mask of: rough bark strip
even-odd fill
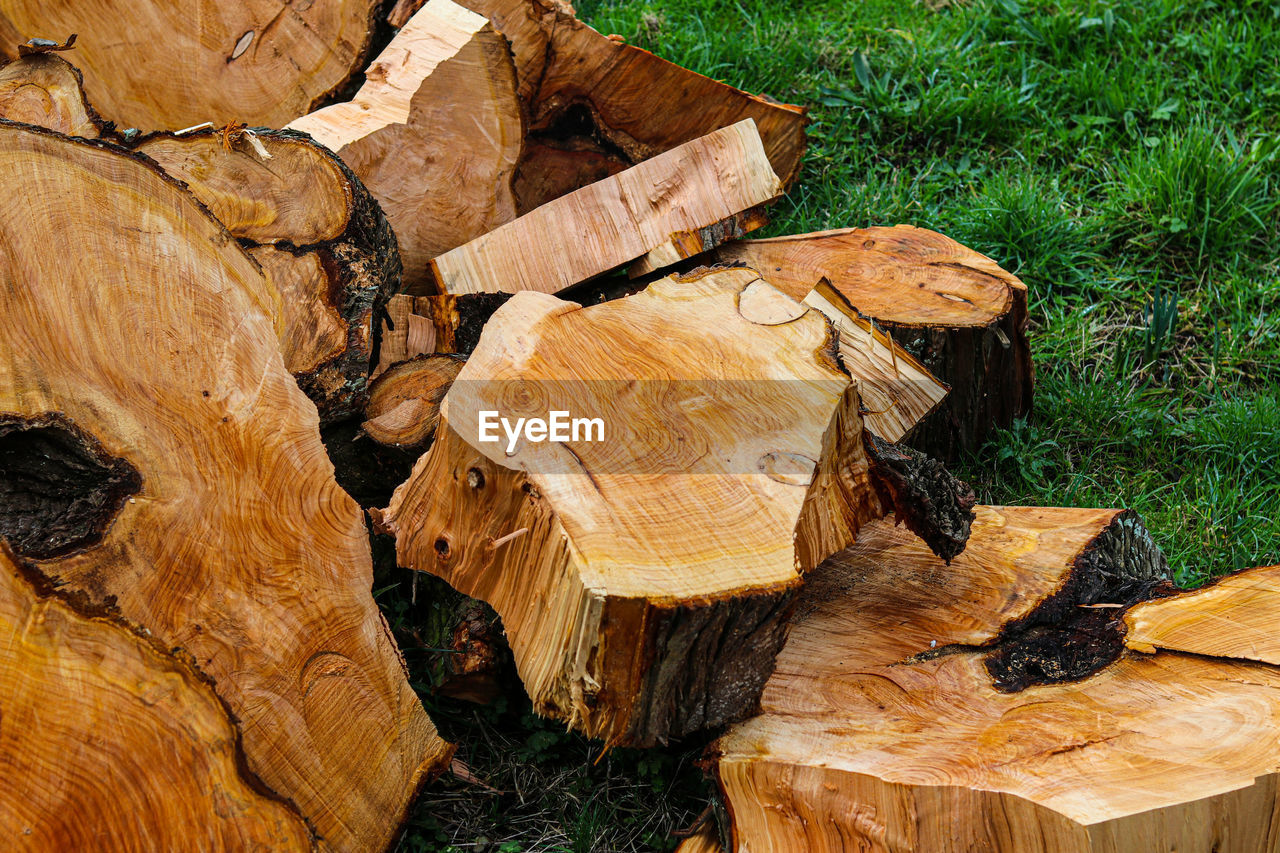
[[[125,500],[141,488],[141,476],[126,460],[112,457],[99,443],[56,412],[28,418],[0,413],[0,537],[7,540],[17,555],[32,559],[48,559],[93,546],[101,539]]]
[[[971,487],[950,474],[942,463],[912,449],[893,445],[866,431],[866,445],[873,462],[873,481],[884,502],[893,508],[897,518],[924,541],[934,553],[948,563],[965,549],[970,533],[976,497]]]

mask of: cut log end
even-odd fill
[[[10,0],[0,12],[0,53],[17,59],[20,45],[33,33],[81,34],[74,51],[75,63],[85,71],[89,98],[105,115],[122,126],[155,129],[182,129],[208,120],[220,124],[238,122],[277,127],[313,109],[361,69],[373,36],[380,4],[374,0],[344,0],[296,5],[267,13],[255,3],[234,0],[220,3],[216,14],[203,15],[195,26],[185,11],[167,7],[153,9],[123,0],[107,0],[92,4],[51,4],[34,0]]]
[[[376,201],[342,160],[301,133],[228,127],[181,134],[156,134],[140,139],[134,147],[184,183],[252,254],[279,293],[279,331],[286,364],[327,424],[359,414],[366,399],[381,318],[391,295],[400,289],[401,267],[395,236]]]
[[[954,460],[960,453],[976,451],[995,428],[1005,428],[1031,411],[1034,372],[1025,330],[1028,322],[1026,286],[991,260],[938,233],[908,226],[840,230],[732,243],[715,250],[714,259],[728,263],[743,263],[756,269],[776,287],[825,311],[838,325],[861,321],[885,332],[910,354],[910,359],[950,389],[945,400],[929,415],[930,388],[916,381],[907,395],[890,387],[888,401],[914,414],[922,409],[928,416],[910,432],[909,443],[943,460]],[[893,425],[881,426],[881,434],[893,438]]]
[[[634,297],[585,308],[540,294],[519,293],[496,312],[445,400],[435,442],[383,514],[402,565],[435,573],[464,593],[487,601],[501,614],[522,679],[538,710],[612,743],[652,745],[748,714],[785,634],[786,618],[802,572],[853,540],[860,526],[884,511],[870,480],[854,386],[835,361],[833,333],[825,319],[764,285],[753,271],[738,268],[662,280]],[[521,442],[508,448],[480,440],[480,411],[493,410],[512,421],[558,409],[603,421],[603,441]]]
[[[5,696],[4,724],[10,735],[0,739],[0,770],[11,783],[0,787],[0,832],[17,843],[48,850],[96,849],[313,850],[313,834],[294,804],[274,795],[249,767],[233,717],[207,681],[187,659],[169,653],[160,643],[113,614],[63,598],[34,566],[23,563],[0,539],[0,632],[10,639],[0,661],[0,695]],[[119,807],[122,795],[134,805],[125,812]],[[20,779],[39,779],[42,784],[13,784]]]
[[[736,726],[717,743],[716,774],[729,806],[735,848],[807,851],[848,850],[850,843],[880,850],[884,838],[903,839],[896,849],[934,853],[1082,850],[1132,853],[1157,849],[1215,849],[1239,853],[1266,848],[1266,823],[1255,816],[1275,812],[1278,753],[1274,740],[1257,735],[1280,710],[1280,677],[1272,666],[1164,652],[1151,655],[1086,653],[1102,618],[1111,637],[1122,637],[1125,609],[1134,599],[1167,592],[1164,560],[1133,513],[1100,510],[979,507],[968,549],[947,566],[887,519],[868,525],[858,543],[811,573],[788,640],[762,698],[762,714]],[[1034,640],[1029,658],[1053,648],[1056,663],[1035,665],[1054,677],[1017,692],[997,689],[988,663],[1026,648]]]
[[[276,291],[249,256],[193,196],[149,159],[112,145],[0,120],[0,170],[10,176],[11,203],[0,206],[0,278],[16,284],[0,289],[0,315],[24,319],[0,327],[7,372],[0,389],[3,535],[40,560],[40,572],[99,606],[114,600],[121,616],[145,629],[167,648],[184,647],[241,723],[247,763],[267,786],[293,802],[330,846],[373,849],[388,843],[418,784],[446,763],[449,753],[411,689],[388,628],[370,595],[372,579],[367,531],[354,503],[338,489],[318,438],[316,413],[284,366],[275,322]],[[76,249],[76,264],[44,245],[51,233]],[[199,819],[174,823],[184,831],[205,826]],[[173,849],[213,846],[202,842],[162,844]],[[141,787],[119,791],[149,803]]]

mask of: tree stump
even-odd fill
[[[947,567],[886,520],[866,527],[858,543],[810,574],[789,638],[761,700],[762,714],[735,727],[716,744],[716,775],[729,805],[735,849],[791,851],[1087,851],[1216,850],[1232,853],[1274,849],[1274,828],[1264,816],[1276,814],[1280,747],[1269,733],[1280,710],[1280,672],[1268,665],[1166,652],[1135,654],[1124,648],[1124,610],[1137,601],[1169,592],[1164,560],[1133,513],[1105,510],[980,507],[967,551]]]

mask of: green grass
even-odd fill
[[[1061,4],[987,0],[930,4],[883,0],[794,3],[780,0],[578,0],[579,14],[593,26],[735,86],[812,107],[809,151],[799,184],[775,211],[769,234],[905,222],[937,229],[989,255],[1025,280],[1031,291],[1032,345],[1039,378],[1034,413],[958,466],[985,502],[1134,507],[1144,516],[1182,584],[1195,584],[1229,571],[1280,559],[1280,2],[1085,2]],[[440,792],[425,797],[404,849],[511,850],[621,850],[662,848],[667,830],[699,812],[708,791],[689,764],[697,748],[598,757],[598,747],[536,720],[519,704],[485,714],[433,704],[432,711],[465,742],[469,763],[498,777],[499,796],[448,785],[482,815],[451,807]],[[531,768],[520,758],[531,739],[556,751],[549,762]],[[538,773],[544,792],[511,793],[520,773]],[[485,833],[494,843],[448,848],[468,834]]]

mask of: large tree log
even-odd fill
[[[857,389],[835,360],[834,331],[823,317],[768,287],[752,270],[733,268],[658,281],[637,296],[585,308],[541,294],[519,293],[496,312],[444,401],[434,443],[382,516],[383,527],[396,535],[400,564],[438,575],[466,594],[488,601],[502,617],[522,679],[538,710],[612,743],[652,744],[722,723],[750,711],[782,639],[792,597],[804,572],[853,539],[862,524],[886,512],[862,436]],[[497,411],[505,418],[542,417],[556,410],[603,421],[603,440],[529,441],[506,447],[480,440],[480,412]]]
[[[89,103],[83,91],[83,80],[80,71],[55,53],[45,53],[21,57],[0,67],[0,117],[48,128],[70,136],[97,138],[111,131],[112,125],[101,118]]]
[[[108,146],[0,121],[0,162],[9,178],[0,216],[1,315],[10,319],[0,330],[0,411],[3,415],[0,534],[50,578],[98,603],[114,600],[122,615],[170,647],[185,647],[239,720],[249,768],[273,790],[289,798],[334,849],[375,849],[390,840],[417,786],[450,755],[407,682],[394,642],[370,595],[372,577],[367,533],[358,508],[337,486],[319,439],[316,413],[285,369],[272,319],[278,296],[256,266],[220,224],[153,162]],[[60,250],[48,251],[46,235],[58,235]]]
[[[289,127],[306,132],[341,156],[383,207],[399,241],[408,288],[423,289],[429,260],[517,217],[512,181],[523,144],[523,120],[516,92],[515,71],[506,39],[485,18],[446,0],[431,0],[405,26],[366,73],[366,82],[351,102],[330,106],[292,122]]]
[[[286,365],[320,410],[322,422],[329,423],[360,413],[366,394],[372,358],[376,355],[378,328],[389,296],[400,287],[400,266],[395,239],[377,203],[338,157],[298,133],[228,128],[180,134],[160,133],[134,140],[133,147],[153,158],[188,187],[249,250],[281,294],[281,339]],[[83,94],[79,71],[54,55],[36,55],[17,60],[0,69],[0,117],[26,122],[73,135],[124,142],[111,125],[98,119]]]
[[[497,312],[445,401],[434,444],[386,509],[383,524],[396,535],[400,564],[439,575],[460,591],[491,603],[503,619],[522,679],[538,710],[612,743],[652,744],[723,722],[749,712],[782,639],[789,603],[803,572],[852,539],[860,525],[883,514],[863,453],[855,387],[836,365],[829,324],[761,282],[750,270],[731,270],[684,280],[662,280],[635,297],[586,308],[535,293],[518,294]],[[513,453],[479,439],[479,411],[498,410],[509,419],[569,410],[574,417],[603,418],[604,440],[522,445]]]
[[[0,659],[0,761],[0,831],[9,849],[54,850],[312,850],[311,832],[294,806],[270,793],[245,764],[238,730],[205,678],[188,663],[111,614],[62,599],[33,569],[22,567],[0,539],[0,634],[6,641]]]
[[[857,544],[812,572],[787,643],[763,695],[761,715],[737,726],[719,742],[716,773],[732,816],[733,849],[788,851],[893,851],[897,853],[1088,851],[1216,850],[1229,853],[1276,850],[1280,748],[1271,734],[1280,711],[1280,669],[1163,652],[1148,656],[1124,652],[1121,613],[1135,600],[1163,590],[1164,560],[1134,515],[1115,511],[981,507],[967,551],[948,568],[884,521],[867,527]]]
[[[432,283],[444,293],[539,291],[551,294],[627,263],[648,272],[703,252],[765,223],[759,206],[777,197],[783,190],[767,159],[753,121],[749,119],[674,148],[621,173],[567,195],[431,261]]]
[[[3,0],[0,4],[0,50],[8,59],[17,57],[16,46],[34,36],[54,38],[77,32],[76,64],[87,72],[89,99],[116,123],[147,129],[178,129],[206,121],[222,124],[236,122],[276,127],[312,110],[362,68],[374,31],[378,0],[331,0],[327,2],[282,4],[268,0],[228,0],[198,7],[189,3],[143,3],[109,0],[92,3],[38,0]]]
[[[716,260],[745,263],[759,270],[774,286],[803,301],[825,277],[838,298],[829,300],[851,317],[865,318],[890,334],[951,390],[942,406],[912,437],[912,444],[940,458],[954,458],[961,452],[978,449],[994,427],[1007,427],[1030,412],[1034,377],[1026,335],[1027,294],[1025,285],[991,260],[936,232],[905,226],[842,230],[726,244],[713,253]]]
[[[680,67],[613,37],[606,37],[578,20],[569,4],[558,0],[462,0],[463,5],[490,18],[512,44],[522,100],[530,118],[529,132],[515,188],[522,213],[619,172],[650,157],[747,118],[755,119],[773,169],[789,187],[798,175],[805,146],[805,109],[749,94]],[[391,21],[397,26],[422,0],[399,3]]]
[[[289,131],[248,131],[232,128],[220,130],[209,129],[180,135],[161,133],[143,138],[134,146],[187,186],[252,254],[281,295],[281,342],[287,367],[320,411],[322,422],[329,423],[360,413],[367,396],[369,376],[376,350],[379,325],[389,297],[400,288],[400,264],[395,237],[379,206],[360,181],[337,156],[300,133]]]
[[[1153,652],[1163,649],[1209,656],[1253,660],[1280,666],[1280,565],[1246,570],[1224,577],[1203,588],[1135,606],[1125,614],[1126,647],[1143,652]]]

